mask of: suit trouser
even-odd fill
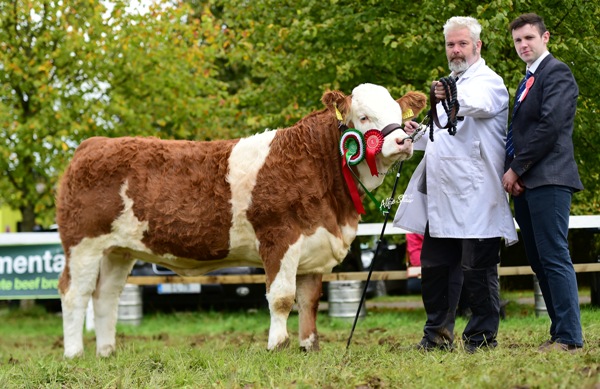
[[[539,281],[540,288],[551,320],[550,333],[552,341],[579,346],[583,345],[578,294],[578,287],[575,273],[569,252],[567,236],[572,194],[572,189],[564,186],[549,185],[527,190],[521,196],[513,197],[515,212],[515,217],[519,225],[528,260]]]
[[[427,318],[424,328],[424,337],[429,342],[440,345],[453,343],[454,337],[454,330],[456,311],[462,290],[467,293],[466,302],[472,313],[462,335],[464,342],[477,346],[495,346],[500,317],[500,308],[498,270],[500,243],[500,238],[476,239],[432,238],[427,225],[421,257],[422,277],[422,296]]]

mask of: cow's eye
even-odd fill
[[[361,122],[364,122],[368,120],[368,117],[366,116],[361,116],[360,119]]]

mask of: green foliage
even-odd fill
[[[581,89],[575,135],[576,155],[586,190],[575,197],[573,208],[575,214],[597,213],[600,208],[598,190],[600,125],[593,119],[598,109],[599,96],[593,80],[598,79],[599,68],[597,63],[599,42],[597,20],[600,15],[598,4],[587,1],[525,1],[497,0],[486,3],[471,1],[457,3],[448,1],[401,2],[379,1],[272,1],[213,0],[208,2],[227,26],[228,36],[233,42],[224,63],[225,68],[244,69],[237,74],[236,88],[232,91],[239,100],[240,117],[252,132],[268,127],[287,126],[310,111],[320,107],[319,97],[326,89],[339,89],[349,94],[353,87],[366,81],[385,85],[397,98],[409,90],[427,91],[431,81],[448,74],[443,45],[442,25],[453,15],[468,15],[476,17],[482,23],[483,56],[489,65],[502,75],[512,97],[525,67],[513,49],[508,23],[521,13],[534,11],[544,16],[552,36],[549,50],[572,67]],[[399,189],[401,194],[420,157],[418,152],[416,157],[404,164]],[[376,192],[381,200],[391,193],[393,179],[388,179]],[[382,220],[381,216],[372,204],[365,204],[369,212],[364,221]]]
[[[219,120],[213,118],[215,108],[223,101],[226,85],[213,78],[216,36],[221,32],[209,14],[201,14],[191,22],[187,23],[189,8],[154,7],[144,14],[126,12],[127,1],[113,1],[111,10],[107,10],[103,2],[79,0],[68,2],[28,1],[2,2],[0,6],[0,94],[2,101],[0,108],[0,188],[4,202],[24,212],[24,230],[31,230],[36,213],[40,224],[51,224],[56,184],[60,174],[79,142],[91,136],[154,135],[166,138],[213,138],[220,134]],[[199,123],[203,123],[205,132],[200,131]]]
[[[322,108],[321,97],[327,89],[338,89],[349,95],[359,83],[370,82],[386,86],[396,98],[411,90],[428,91],[431,81],[448,74],[443,45],[442,24],[453,15],[471,15],[483,24],[483,58],[503,77],[512,97],[525,66],[513,49],[508,23],[521,13],[534,11],[544,16],[551,35],[550,52],[570,65],[581,89],[574,137],[576,156],[586,190],[574,196],[573,214],[597,213],[600,208],[600,125],[595,119],[600,99],[598,90],[600,47],[598,24],[600,9],[598,2],[582,0],[541,0],[443,1],[267,0],[191,0],[184,2],[160,0],[144,14],[127,11],[127,0],[113,1],[114,6],[108,11],[104,2],[77,0],[67,2],[0,0],[0,172],[0,191],[3,201],[27,214],[30,220],[37,215],[39,224],[52,223],[54,193],[59,175],[79,141],[90,136],[152,135],[167,138],[207,140],[245,136],[267,128],[287,127],[310,112]],[[402,194],[420,155],[404,164],[399,190]],[[376,193],[380,200],[390,195],[393,179],[389,179]],[[380,221],[383,217],[369,204],[366,221]]]

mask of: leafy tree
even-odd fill
[[[127,1],[113,1],[111,9],[106,9],[104,3],[91,0],[56,1],[42,0],[26,1],[0,1],[0,133],[0,188],[5,203],[23,213],[22,231],[31,231],[36,223],[47,225],[53,221],[54,193],[59,175],[79,141],[94,135],[155,135],[163,137],[194,138],[198,136],[198,122],[206,124],[202,137],[213,137],[220,124],[213,114],[220,103],[226,86],[213,78],[216,35],[220,35],[220,28],[214,24],[210,14],[203,14],[192,22],[187,19],[189,10],[185,7],[152,7],[148,13],[138,14],[126,11]]]
[[[459,2],[443,1],[335,0],[325,1],[309,0],[190,0],[187,5],[174,0],[158,0],[148,13],[138,14],[126,11],[127,0],[104,3],[91,0],[56,1],[46,0],[0,0],[0,132],[0,188],[4,202],[23,211],[25,229],[32,228],[36,214],[41,225],[52,222],[54,192],[59,175],[79,141],[92,135],[153,135],[165,138],[209,139],[239,137],[269,128],[289,126],[312,110],[321,109],[320,96],[328,89],[339,89],[349,94],[356,85],[367,81],[386,86],[396,98],[410,90],[428,91],[430,83],[448,73],[443,47],[442,25],[453,15],[472,15],[483,24],[483,57],[504,79],[513,97],[524,66],[513,49],[508,23],[520,13],[534,11],[544,16],[551,34],[550,51],[570,65],[581,87],[575,133],[576,155],[586,190],[574,196],[574,214],[599,212],[600,128],[594,116],[598,112],[599,44],[598,24],[600,8],[596,1],[574,0],[493,0],[484,4],[473,0]],[[401,194],[419,159],[419,154],[404,164],[399,190]],[[380,199],[390,194],[392,182],[389,178],[376,194]],[[371,205],[367,220],[382,220]]]
[[[515,53],[508,27],[509,22],[521,13],[534,11],[544,16],[551,35],[550,49],[554,55],[570,64],[579,83],[581,93],[575,133],[576,155],[587,190],[575,196],[573,213],[597,213],[599,208],[599,124],[593,119],[598,109],[598,95],[594,80],[598,79],[598,20],[600,12],[597,2],[579,0],[529,1],[495,0],[482,4],[478,1],[428,1],[420,2],[376,0],[366,1],[339,0],[326,2],[314,0],[284,1],[262,0],[249,2],[242,0],[214,0],[199,2],[210,7],[227,27],[227,35],[231,42],[224,62],[227,68],[244,70],[236,73],[234,94],[243,120],[251,133],[265,127],[279,127],[289,125],[311,110],[320,108],[320,96],[326,89],[339,89],[348,93],[359,83],[372,82],[386,86],[396,97],[410,90],[428,91],[430,83],[448,73],[444,51],[442,27],[445,20],[455,15],[475,16],[483,25],[483,57],[504,79],[512,97],[524,70],[524,64]],[[403,189],[419,159],[419,155],[405,164],[400,185]],[[391,179],[378,190],[382,198],[391,193]],[[382,219],[376,212],[371,212],[364,220]]]

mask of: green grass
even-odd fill
[[[85,334],[85,357],[73,360],[62,359],[62,318],[38,309],[25,313],[18,310],[0,309],[0,387],[9,388],[275,388],[600,388],[600,310],[587,305],[581,306],[586,348],[578,354],[557,353],[539,354],[535,348],[548,337],[549,319],[535,317],[533,306],[516,302],[517,293],[502,296],[511,300],[507,307],[507,318],[501,322],[498,349],[470,355],[459,349],[452,353],[436,352],[424,353],[412,350],[411,346],[420,340],[425,316],[423,309],[369,308],[366,317],[358,322],[349,351],[345,348],[352,322],[330,317],[322,310],[318,319],[321,349],[318,353],[303,353],[297,349],[297,314],[291,314],[288,327],[293,341],[291,348],[278,352],[266,352],[269,321],[268,311],[208,312],[146,315],[139,327],[118,326],[117,355],[103,359],[95,357],[93,332]],[[418,296],[376,298],[389,304],[398,301],[419,301]],[[466,321],[460,317],[456,327],[458,339]]]

